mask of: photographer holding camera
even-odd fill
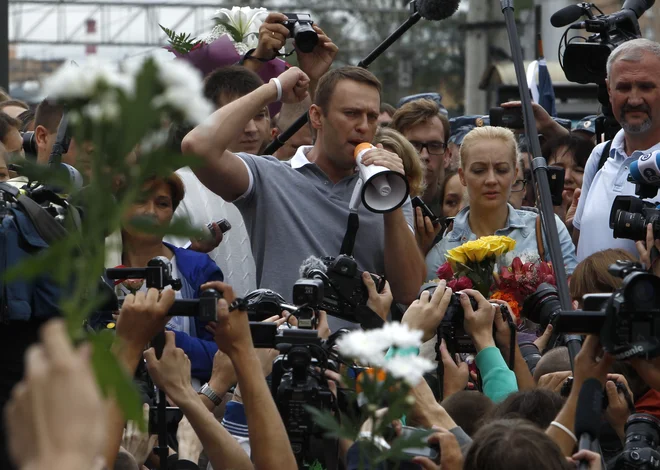
[[[573,239],[577,245],[577,256],[580,261],[593,253],[609,248],[621,248],[632,253],[636,250],[634,241],[622,238],[615,239],[609,225],[611,208],[616,196],[623,195],[634,196],[635,184],[627,180],[631,164],[643,155],[660,149],[660,44],[646,39],[634,39],[621,44],[610,55],[607,62],[607,87],[614,116],[622,128],[610,142],[598,145],[591,154],[586,164],[581,192],[573,224],[574,228]],[[600,166],[601,157],[606,158],[604,165]],[[609,148],[609,155],[601,155]]]

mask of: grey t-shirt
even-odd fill
[[[349,201],[358,178],[357,174],[333,184],[317,165],[308,161],[305,155],[312,147],[306,146],[300,148],[291,161],[282,163],[273,157],[237,154],[245,163],[250,173],[250,185],[248,191],[234,203],[245,219],[255,261],[258,287],[272,289],[291,302],[293,285],[299,277],[299,266],[309,256],[338,256],[346,229],[349,213]],[[384,222],[382,214],[372,213],[360,205],[359,212],[359,226],[353,255],[361,269],[378,274],[384,274]],[[404,215],[411,230],[413,226],[413,215],[411,203],[408,198],[403,206]]]

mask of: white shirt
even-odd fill
[[[624,239],[614,239],[612,230],[609,226],[609,221],[612,205],[616,196],[635,196],[635,184],[627,180],[630,164],[644,154],[660,149],[660,142],[649,149],[644,151],[634,151],[631,156],[626,155],[625,149],[624,131],[620,130],[613,139],[609,157],[599,172],[598,165],[605,143],[599,144],[592,152],[585,167],[581,196],[573,224],[581,232],[576,254],[579,262],[594,253],[602,250],[621,248],[637,256],[635,241]]]
[[[227,219],[233,228],[224,234],[222,243],[208,254],[222,270],[226,282],[232,286],[236,294],[241,296],[256,289],[256,270],[248,235],[243,218],[237,208],[232,204],[227,202],[204,186],[197,178],[191,169],[186,167],[176,172],[183,181],[185,188],[185,196],[175,212],[174,217],[187,217],[191,225],[202,228],[212,222],[216,222],[222,219]],[[164,240],[174,245],[183,247],[190,241],[179,237],[168,236]]]

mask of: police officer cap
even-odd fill
[[[468,116],[461,116],[450,119],[450,125],[452,134],[458,132],[459,128],[466,127],[481,127],[490,125],[489,116],[487,115],[472,115]]]
[[[459,146],[462,145],[463,140],[468,133],[476,127],[474,126],[462,126],[452,133],[448,141],[455,144]]]
[[[595,128],[595,124],[597,116],[595,115],[589,115],[580,120],[573,129],[573,131],[582,131],[586,132],[590,134],[595,134],[596,130]]]

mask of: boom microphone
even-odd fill
[[[600,381],[594,378],[590,378],[585,381],[582,386],[579,393],[577,404],[575,423],[575,434],[579,441],[579,445],[578,450],[591,450],[593,442],[599,437],[601,425],[603,387]],[[583,460],[577,468],[587,470],[589,465]]]
[[[417,11],[418,11],[422,18],[432,21],[439,21],[451,17],[457,10],[461,0],[416,0]]]
[[[553,27],[560,28],[564,27],[571,24],[575,22],[582,17],[585,13],[585,8],[580,4],[576,4],[565,7],[561,9],[556,12],[551,16],[550,21]]]

